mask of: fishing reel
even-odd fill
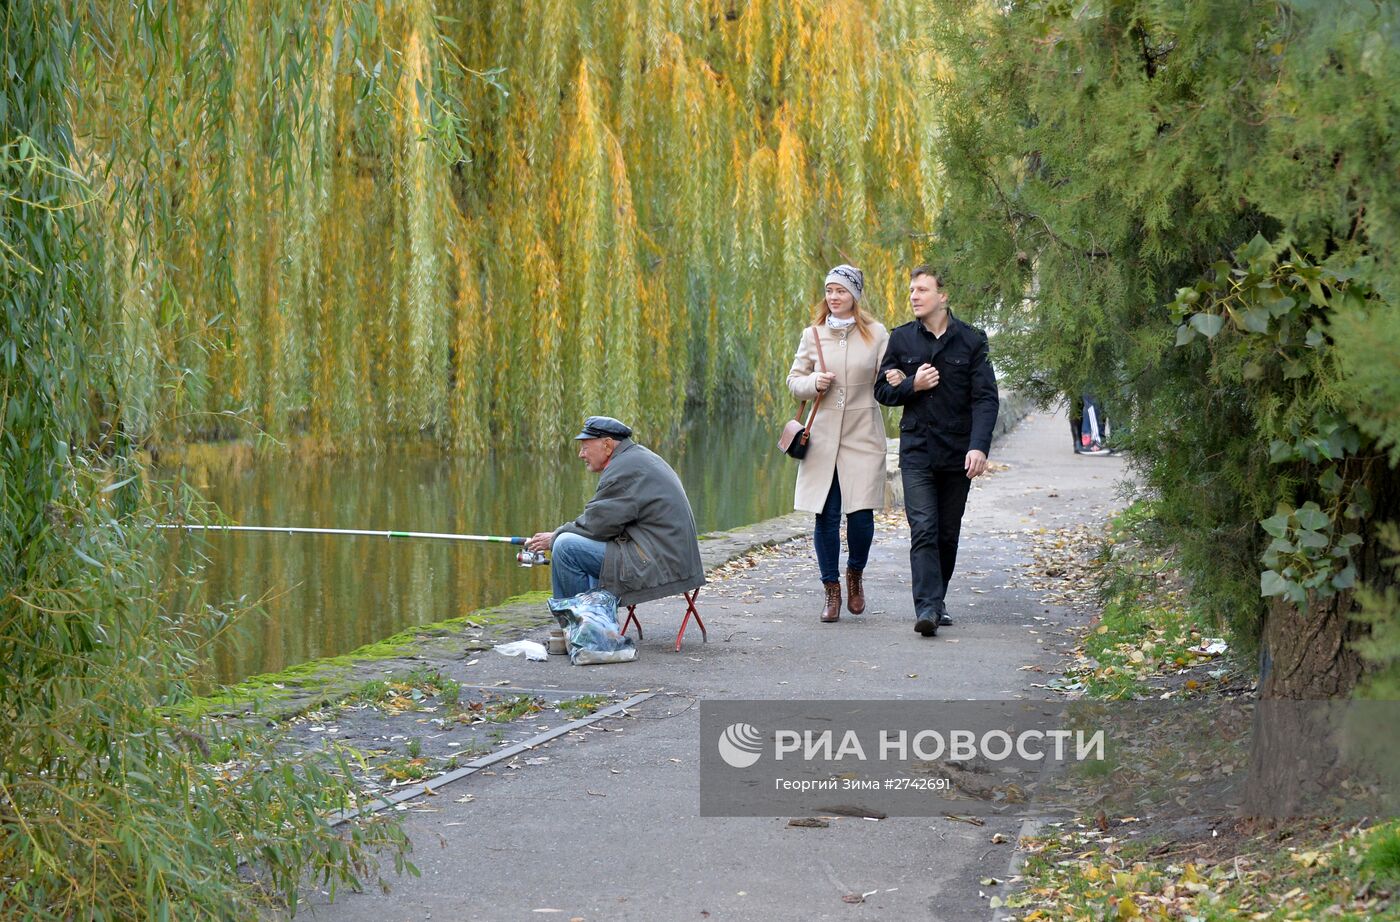
[[[521,567],[529,568],[539,565],[546,565],[550,562],[543,552],[523,549],[516,554],[516,559]]]

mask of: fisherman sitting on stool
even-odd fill
[[[567,598],[600,586],[616,595],[621,606],[633,605],[694,590],[706,583],[692,510],[678,475],[660,456],[631,440],[632,429],[612,417],[589,416],[575,439],[580,443],[578,454],[590,471],[602,474],[595,493],[576,520],[526,539],[525,548],[535,551],[551,550],[552,591],[555,598]]]

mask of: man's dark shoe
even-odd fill
[[[939,613],[937,622],[940,627],[953,625],[953,620],[949,615],[945,609]]]
[[[915,631],[925,637],[931,637],[936,635],[938,627],[938,620],[937,615],[929,613],[919,615],[914,624]]]

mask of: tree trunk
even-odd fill
[[[1259,697],[1309,700],[1350,697],[1363,672],[1363,665],[1359,656],[1349,645],[1365,631],[1362,626],[1348,617],[1354,606],[1352,592],[1345,591],[1329,598],[1314,599],[1312,604],[1302,611],[1284,600],[1276,599],[1269,607],[1262,638],[1266,659],[1261,675]]]
[[[1361,633],[1362,626],[1347,616],[1353,608],[1353,594],[1349,590],[1325,599],[1313,598],[1313,604],[1301,610],[1280,599],[1270,604],[1262,639],[1264,654],[1251,750],[1249,784],[1243,811],[1250,817],[1277,819],[1326,813],[1326,796],[1348,772],[1339,760],[1336,715],[1322,702],[1328,699],[1342,707],[1360,680],[1364,665],[1349,643]]]

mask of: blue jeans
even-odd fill
[[[607,543],[566,532],[558,535],[554,540],[551,551],[551,570],[552,590],[554,598],[568,598],[598,587]]]
[[[833,480],[822,512],[817,514],[814,532],[814,543],[822,582],[839,582],[841,495],[838,478],[833,471]],[[848,569],[862,571],[866,565],[874,533],[873,510],[866,509],[853,512],[847,515]]]
[[[915,617],[936,615],[944,611],[948,583],[955,569],[962,520],[971,483],[964,470],[936,470],[901,466],[906,513],[911,532],[910,560],[912,573]]]

